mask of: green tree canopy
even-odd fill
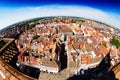
[[[112,38],[110,42],[113,46],[114,44],[118,49],[120,46],[120,41],[115,38],[113,38],[113,40]]]

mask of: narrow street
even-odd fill
[[[61,49],[62,47],[62,51],[60,53],[60,58],[61,66],[61,70],[65,69],[66,67],[67,69],[67,55],[65,51],[65,44],[63,42],[61,46],[62,46]]]

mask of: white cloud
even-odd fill
[[[65,6],[59,5],[51,5],[49,6],[44,6],[32,7],[16,8],[6,9],[8,8],[0,9],[1,10],[0,13],[0,29],[4,28],[5,27],[15,23],[18,22],[29,19],[38,17],[51,16],[74,16],[83,17],[96,20],[99,21],[104,22],[110,25],[112,25],[118,28],[120,28],[120,15],[114,14],[115,13],[105,12],[101,10],[89,7],[83,6],[67,6],[63,5]]]

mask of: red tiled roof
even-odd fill
[[[73,44],[73,46],[75,49],[79,49],[79,45],[80,47],[79,42],[78,44],[77,42]]]
[[[77,32],[81,32],[83,31],[79,28],[75,28],[73,29]]]
[[[120,48],[118,48],[118,54],[120,54]]]
[[[84,45],[85,44],[80,43],[80,49],[83,49]]]
[[[94,51],[97,57],[98,56],[100,55],[99,51],[95,48],[94,47]]]
[[[113,49],[115,50],[111,50],[111,54],[115,56],[116,56],[117,52],[117,49]]]
[[[91,58],[89,54],[83,54],[81,57],[81,63],[84,64],[89,64],[91,60]]]
[[[110,51],[103,45],[101,45],[100,48],[104,55],[105,55]]]

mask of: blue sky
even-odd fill
[[[0,0],[0,5],[3,6],[14,7],[18,7],[25,6],[23,7],[28,6],[36,6],[45,5],[58,4],[67,5],[65,4],[70,5],[82,5],[94,7],[103,8],[107,8],[111,9],[109,8],[118,9],[120,8],[120,2],[119,4],[120,0]]]
[[[118,28],[120,27],[120,8],[120,0],[71,0],[73,1],[67,0],[63,0],[65,1],[59,0],[0,0],[0,29],[1,29],[7,26],[15,23],[21,21],[33,18],[47,16],[75,16],[88,18],[96,20],[107,23],[108,24],[112,25]]]

